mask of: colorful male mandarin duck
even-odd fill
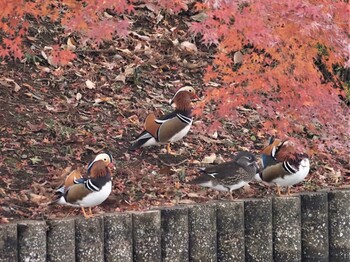
[[[106,153],[102,153],[97,155],[93,161],[88,166],[88,178],[82,178],[79,172],[74,171],[66,178],[64,186],[63,186],[57,190],[58,196],[51,204],[58,204],[76,207],[81,207],[85,218],[88,218],[93,216],[91,208],[100,204],[106,200],[110,194],[112,189],[111,174],[110,168],[113,167],[113,159],[111,155]],[[85,211],[84,207],[89,207],[89,216]]]
[[[290,141],[286,140],[283,141],[279,139],[273,138],[275,137],[270,137],[268,143],[268,145],[262,150],[261,154],[263,163],[263,167],[265,167],[271,165],[287,160],[290,156],[292,154],[295,152],[294,144]]]
[[[162,144],[167,144],[167,153],[172,154],[169,143],[175,142],[182,139],[189,131],[193,121],[192,114],[192,105],[191,103],[193,99],[199,99],[194,90],[193,87],[186,86],[179,89],[169,103],[175,105],[175,111],[169,114],[165,115],[158,119],[156,117],[153,113],[147,116],[144,126],[143,132],[134,140],[128,150],[134,150],[140,147],[144,147]]]
[[[244,186],[250,182],[259,171],[259,168],[256,157],[252,154],[248,152],[243,151],[238,153],[236,157],[231,161],[208,167],[201,169],[202,175],[201,175],[188,183],[193,184],[197,184],[204,187],[207,187],[221,191],[227,191],[231,192]]]
[[[287,195],[290,195],[290,187],[294,185],[303,181],[308,174],[310,169],[310,163],[307,154],[299,153],[294,149],[293,144],[289,141],[282,141],[278,139],[270,138],[269,145],[262,150],[263,171],[256,175],[256,180],[265,182],[269,183],[273,183],[277,185],[277,194],[281,196],[280,186],[288,186]]]

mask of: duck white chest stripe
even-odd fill
[[[98,191],[100,190],[99,187],[98,187],[92,183],[92,182],[89,178],[85,183],[86,188],[91,191]]]
[[[162,120],[158,119],[157,119],[154,121],[158,124],[162,124],[169,120],[169,119]]]
[[[290,162],[283,162],[283,167],[288,173],[292,174],[297,172],[298,171],[294,168],[293,167],[293,166],[288,163]]]
[[[275,160],[276,148],[277,147],[273,147],[271,154],[271,155]]]
[[[187,117],[181,114],[177,114],[177,117],[183,122],[187,124],[191,124],[192,122],[192,118]]]

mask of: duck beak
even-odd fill
[[[115,170],[117,168],[115,166],[112,162],[108,164],[108,166],[111,170]]]
[[[192,97],[190,97],[194,100],[200,100],[199,96],[196,94],[192,94]]]

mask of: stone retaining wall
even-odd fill
[[[292,261],[321,262],[325,261],[350,262],[350,191],[308,192],[297,196],[257,199],[247,199],[231,202],[217,202],[160,209],[142,212],[112,213],[86,220],[82,218],[45,221],[22,221],[15,224],[0,224],[0,262],[21,261],[25,262],[58,261],[70,262],[75,261],[91,262],[108,261],[146,261],[150,262],[165,261],[177,262],[194,261],[228,261],[232,262],[247,261],[281,261],[285,262]]]

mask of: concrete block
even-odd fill
[[[18,261],[18,257],[17,238],[17,224],[0,224],[0,262],[17,261]]]
[[[269,197],[264,199],[246,199],[244,202],[245,226],[245,246],[246,244],[245,259],[247,261],[262,262],[273,261],[272,222],[272,201]]]
[[[140,261],[145,262],[156,262],[161,261],[161,216],[159,210],[151,210],[153,211],[137,212],[133,212],[133,232],[134,254],[134,261],[136,262]]]
[[[245,262],[245,237],[244,214],[244,201],[236,201],[234,202],[221,202],[217,203],[217,235],[218,257],[218,261],[225,261],[229,262],[233,261],[238,262],[240,261]]]
[[[350,261],[350,191],[342,191],[333,191],[328,193],[329,211],[329,245],[330,261],[345,262]]]
[[[47,261],[64,262],[70,261],[75,262],[75,220],[71,218],[68,219],[52,220],[47,221],[48,226],[47,237]]]
[[[274,254],[274,262],[288,262],[301,261],[301,218],[300,197],[289,197],[286,196],[282,197],[275,197],[273,200],[273,232]]]
[[[217,261],[217,234],[216,211],[216,204],[203,204],[199,205],[189,206],[189,225],[190,247],[190,261],[198,262],[205,261]]]
[[[18,260],[22,262],[28,262],[26,261],[35,262],[41,262],[46,261],[46,242],[47,224],[43,221],[36,221],[28,220],[26,221],[22,221],[17,224],[18,234]]]
[[[301,217],[302,249],[302,261],[309,262],[322,262],[329,261],[329,248],[328,225],[328,196],[326,192],[312,192],[310,193],[305,193],[301,194]]]
[[[132,213],[112,213],[110,214],[104,214],[104,225],[105,261],[108,262],[120,261],[127,262],[133,262],[133,245],[132,222]]]
[[[188,208],[184,207],[175,207],[173,208],[166,208],[161,210],[162,244],[162,261],[175,262],[179,262],[188,261],[189,255],[189,236],[188,213]]]
[[[99,216],[94,217],[89,219],[81,218],[76,219],[75,225],[76,247],[76,261],[87,262],[104,262],[104,226],[103,217]]]

